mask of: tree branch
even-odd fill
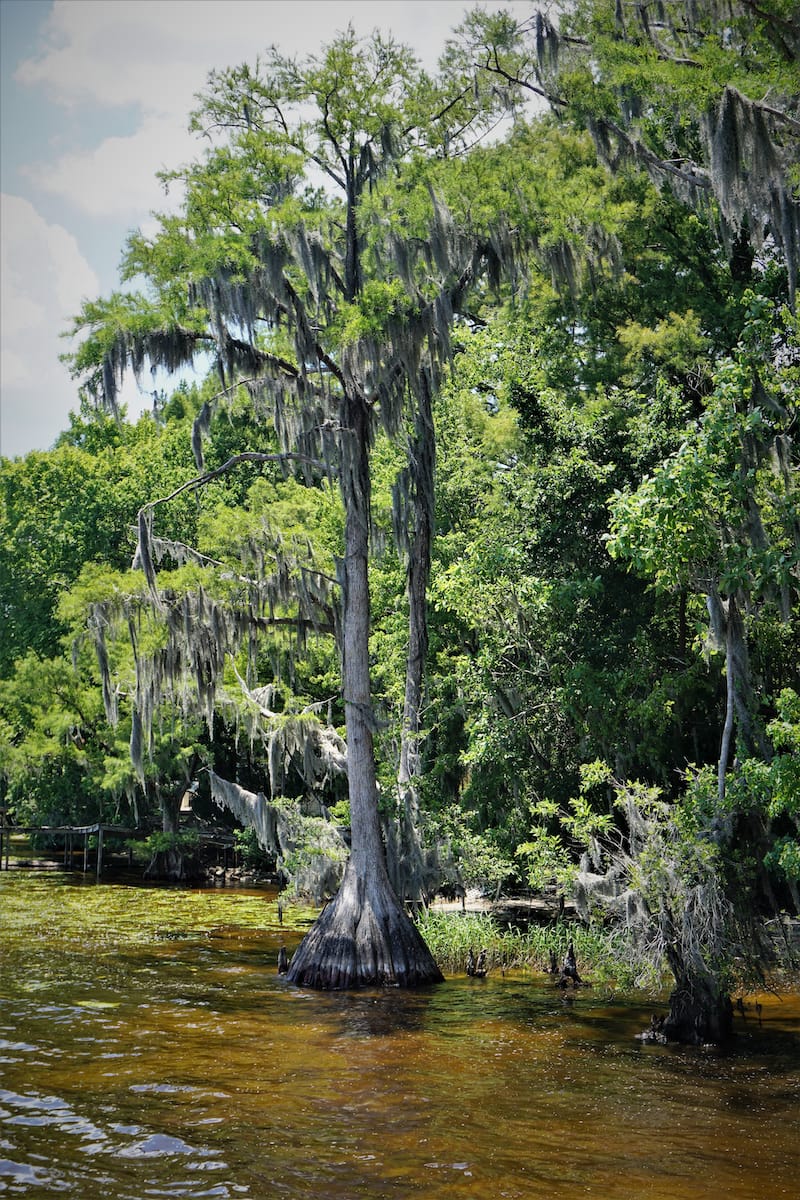
[[[499,75],[509,83],[522,87],[543,98],[553,105],[565,108],[569,106],[566,101],[544,90],[541,86],[537,87],[529,81],[513,75],[501,66],[495,48],[494,52],[494,67],[491,63],[491,55],[484,64],[474,64],[477,68]]]
[[[260,349],[251,343],[230,336],[226,331],[225,344],[245,353],[250,357],[263,365],[268,366],[294,380],[299,379],[300,371],[294,364],[287,360]],[[232,387],[238,386],[235,383]],[[212,335],[208,335],[214,340]]]
[[[604,126],[623,140],[633,153],[635,157],[639,158],[656,169],[672,175],[693,186],[707,190],[711,190],[712,185],[710,180],[704,175],[691,174],[674,166],[669,162],[662,159],[637,140],[628,135],[626,131],[614,122],[607,118],[602,118],[597,127]]]
[[[235,455],[220,466],[180,485],[168,495],[149,502],[140,511],[152,510],[158,505],[168,503],[179,495],[188,490],[196,491],[224,474],[242,462],[277,463],[295,462],[312,467],[324,472],[326,468],[325,463],[309,456],[293,452],[269,453],[248,451]]]

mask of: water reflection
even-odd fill
[[[650,1007],[586,993],[567,1006],[548,981],[527,976],[459,979],[420,993],[319,994],[292,988],[275,971],[276,950],[287,933],[277,925],[274,897],[229,893],[178,893],[73,885],[63,876],[0,875],[0,1190],[12,1195],[72,1194],[84,1200],[172,1197],[406,1198],[546,1197],[566,1192],[623,1200],[676,1200],[795,1195],[800,1159],[800,1006],[764,997],[763,1023],[741,1022],[737,1047],[728,1055],[643,1045],[634,1036],[649,1020]]]

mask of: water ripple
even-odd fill
[[[79,1142],[75,1149],[82,1154],[120,1164],[125,1161],[184,1160],[184,1169],[193,1172],[225,1171],[228,1166],[208,1147],[190,1144],[178,1136],[148,1129],[142,1125],[110,1121],[105,1129],[83,1116],[65,1100],[53,1094],[19,1093],[0,1087],[0,1122],[10,1132],[31,1127],[77,1137]],[[81,1181],[85,1182],[85,1172],[78,1170],[58,1171],[47,1156],[29,1152],[21,1159],[19,1146],[3,1138],[0,1147],[9,1157],[0,1159],[0,1192],[24,1193],[37,1190],[82,1192]],[[247,1188],[227,1183],[199,1187],[193,1180],[171,1181],[165,1191],[162,1180],[149,1178],[141,1184],[141,1196],[165,1195],[199,1200],[208,1196],[228,1197],[249,1192]],[[186,1090],[163,1085],[135,1085],[131,1090],[147,1093],[155,1091],[176,1092]],[[105,1177],[93,1167],[92,1178],[96,1185]],[[40,1143],[39,1149],[47,1150],[46,1144]],[[35,1161],[41,1157],[42,1166]]]

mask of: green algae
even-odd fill
[[[297,905],[279,905],[277,890],[207,889],[95,883],[71,874],[17,870],[0,874],[0,932],[7,949],[20,942],[35,942],[38,949],[64,950],[78,945],[84,952],[109,953],[135,945],[150,945],[165,941],[201,939],[238,931],[278,936],[282,931],[302,931],[314,920],[315,912]]]

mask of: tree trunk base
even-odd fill
[[[193,856],[188,856],[179,850],[175,849],[156,851],[142,876],[146,879],[157,880],[176,883],[198,879],[201,873],[199,864]]]
[[[715,1044],[720,1046],[731,1039],[733,1027],[733,1009],[730,996],[716,987],[709,981],[691,981],[678,984],[670,996],[668,1014],[661,1029],[665,1041],[693,1045]]]
[[[384,870],[379,870],[366,879],[358,877],[351,859],[337,896],[323,911],[294,955],[287,974],[288,981],[302,986],[322,990],[344,990],[365,987],[391,986],[413,988],[441,982],[443,977],[421,935],[394,895]]]

